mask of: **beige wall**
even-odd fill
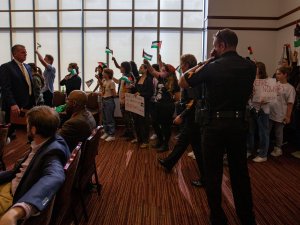
[[[294,26],[282,30],[278,31],[236,30],[236,32],[239,37],[238,53],[243,56],[248,56],[248,52],[247,50],[248,46],[252,47],[254,53],[252,57],[259,61],[265,62],[268,73],[271,76],[274,72],[282,53],[282,48],[283,44],[288,43],[293,44],[294,37],[293,36],[293,32]],[[300,5],[300,0],[254,0],[250,1],[242,0],[208,0],[208,16],[243,16],[266,17],[277,17],[295,8]],[[208,19],[206,23],[208,27],[246,27],[277,28],[295,20],[300,19],[300,13],[298,12],[294,13],[287,17],[280,20],[256,20],[234,19]],[[212,37],[218,30],[207,30],[207,46],[206,53],[209,54],[212,44]]]

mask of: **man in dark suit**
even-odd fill
[[[18,164],[12,171],[8,171],[0,172],[0,225],[13,224],[17,224],[18,220],[30,217],[45,209],[52,198],[62,185],[65,179],[64,166],[70,155],[68,147],[64,140],[59,136],[55,135],[60,122],[59,116],[54,110],[47,106],[38,106],[31,109],[27,114],[28,123],[27,130],[28,138],[33,140],[31,144],[31,149],[24,159],[20,160]]]
[[[72,151],[80,141],[83,142],[91,135],[92,130],[96,128],[96,122],[93,116],[86,108],[87,103],[88,99],[86,93],[82,91],[78,90],[73,90],[67,98],[67,102],[66,111],[69,116],[71,116],[69,120],[68,120],[63,124],[59,134],[64,138],[68,145],[70,150]]]
[[[11,50],[13,58],[13,60],[0,66],[0,81],[2,96],[2,110],[5,111],[5,119],[8,124],[10,121],[10,112],[14,116],[20,116],[20,109],[30,109],[34,104],[34,100],[32,80],[32,76],[30,67],[23,62],[26,60],[27,54],[25,46],[21,45],[14,45]],[[8,136],[14,136],[14,128],[15,127],[11,126]]]

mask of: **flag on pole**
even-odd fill
[[[299,39],[294,41],[294,47],[300,47],[300,37]]]
[[[182,76],[182,71],[180,65],[176,68],[176,71],[180,74],[178,75]]]
[[[41,48],[42,47],[41,44],[37,43],[37,49]]]
[[[161,48],[162,42],[163,41],[152,41],[151,49],[152,48]]]
[[[93,84],[94,80],[92,79],[89,80],[85,82],[88,88]]]
[[[107,64],[103,62],[98,62],[98,65],[102,67],[103,68],[107,68]]]
[[[151,61],[153,56],[145,52],[143,48],[143,52],[142,57],[150,61]]]
[[[105,52],[107,54],[112,54],[113,56],[113,50],[109,49],[110,48],[106,47]]]

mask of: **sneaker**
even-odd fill
[[[282,155],[282,149],[278,147],[274,147],[274,149],[271,153],[272,156],[277,157]]]
[[[104,140],[108,142],[116,140],[115,139],[115,137],[113,136],[109,136]]]
[[[134,139],[130,141],[132,144],[137,143],[139,141],[136,139]]]
[[[258,163],[267,161],[267,157],[262,157],[258,156],[254,158],[253,161]]]
[[[148,148],[149,145],[146,143],[142,143],[140,146],[141,149]]]
[[[105,139],[110,135],[106,133],[104,133],[100,138],[104,140]]]
[[[194,159],[196,159],[194,153],[195,152],[190,152],[189,151],[188,156]]]
[[[154,133],[150,138],[150,140],[155,140],[157,137],[158,136]]]
[[[11,141],[12,140],[8,137],[7,136],[6,144],[9,144]]]

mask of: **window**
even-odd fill
[[[152,63],[156,63],[158,50],[150,48],[152,41],[162,40],[162,46],[159,51],[164,62],[171,64],[175,67],[179,66],[180,55],[188,53],[194,54],[198,60],[202,60],[202,48],[204,20],[203,4],[205,0],[58,0],[0,0],[0,38],[4,41],[0,42],[1,64],[11,59],[10,47],[17,43],[25,45],[28,53],[27,62],[36,62],[40,67],[41,65],[34,53],[38,41],[42,46],[39,51],[44,55],[51,54],[54,58],[54,65],[57,70],[57,75],[55,81],[55,90],[60,89],[59,82],[67,73],[67,67],[70,62],[78,63],[83,81],[94,79],[95,69],[99,61],[107,63],[114,71],[115,77],[120,77],[120,71],[116,69],[111,59],[113,55],[105,53],[105,48],[108,47],[113,50],[114,56],[119,63],[132,60],[136,62],[138,67],[143,62],[142,53],[143,49],[149,54],[153,55]],[[89,88],[83,83],[82,90],[92,91],[95,86],[96,82]]]

